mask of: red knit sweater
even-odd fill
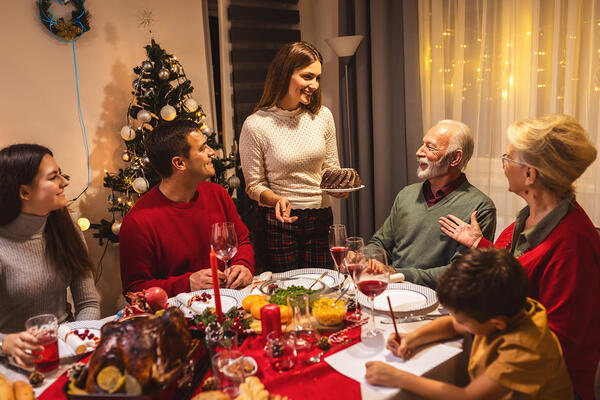
[[[185,203],[170,201],[155,187],[139,199],[123,220],[119,236],[120,248],[121,278],[124,292],[136,291],[155,286],[162,287],[170,297],[182,292],[190,292],[189,277],[192,272],[209,267],[210,235],[212,223],[229,221],[234,222],[238,240],[238,251],[228,265],[240,264],[247,267],[254,273],[254,250],[249,238],[248,230],[239,217],[235,205],[226,190],[220,185],[208,182],[201,182],[197,190],[198,194],[192,201]],[[219,260],[219,269],[223,269],[225,265]]]
[[[567,216],[561,221],[544,241],[536,247],[525,252],[518,259],[526,270],[529,278],[529,296],[537,300],[547,309],[549,325],[560,341],[567,366],[575,391],[585,400],[593,400],[594,376],[600,357],[600,236],[584,210],[576,203]],[[496,241],[495,247],[510,249],[515,222],[503,231]],[[488,247],[492,245],[489,241],[482,239],[478,247]]]

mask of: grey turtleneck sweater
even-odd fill
[[[93,276],[77,277],[73,275],[65,279],[45,252],[45,240],[42,234],[48,217],[24,214],[20,214],[15,220],[8,224],[0,227],[0,339],[4,334],[22,331],[26,320],[30,317],[40,314],[49,313],[56,315],[60,323],[67,319],[67,287],[70,287],[74,299],[76,320],[90,320],[99,319],[100,315],[99,297],[95,287]]]

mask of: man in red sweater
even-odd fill
[[[233,222],[238,239],[238,250],[227,267],[219,260],[219,278],[222,285],[229,288],[242,287],[251,283],[254,271],[254,250],[249,238],[248,229],[240,219],[232,199],[222,186],[205,181],[215,174],[212,158],[216,152],[207,145],[205,137],[196,123],[185,119],[160,124],[145,141],[146,152],[153,167],[162,178],[161,182],[140,198],[123,220],[119,236],[121,275],[124,292],[136,291],[155,286],[163,288],[171,298],[181,292],[188,292],[212,287],[212,278],[209,260],[211,225],[217,222]]]

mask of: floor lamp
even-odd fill
[[[348,67],[355,53],[363,38],[363,35],[354,35],[352,36],[342,36],[326,39],[327,43],[344,64],[345,86],[345,97],[346,131],[344,137],[344,159],[345,167],[355,168],[353,157],[352,144],[351,112],[349,96],[349,76]],[[348,205],[346,214],[349,231],[353,235],[357,235],[358,220],[356,212],[356,200],[355,196],[351,195],[348,200]]]

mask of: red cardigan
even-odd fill
[[[182,292],[190,292],[189,277],[192,272],[209,267],[210,235],[212,223],[228,221],[234,222],[238,240],[238,251],[228,265],[242,264],[254,272],[254,251],[248,235],[249,231],[239,217],[235,205],[226,190],[220,185],[208,182],[201,182],[197,190],[198,194],[191,202],[183,203],[170,201],[155,187],[139,199],[123,220],[119,236],[120,248],[121,278],[124,292],[136,291],[155,286],[162,287],[170,297]],[[223,270],[224,264],[219,260],[219,268]]]
[[[529,278],[529,296],[537,300],[547,309],[549,325],[560,341],[568,370],[575,390],[583,400],[594,399],[594,374],[600,358],[600,235],[583,209],[577,202],[567,216],[561,221],[544,241],[536,247],[525,252],[518,259],[526,270]],[[515,222],[503,231],[495,243],[496,247],[510,249]],[[493,244],[483,238],[477,247],[488,247]]]

